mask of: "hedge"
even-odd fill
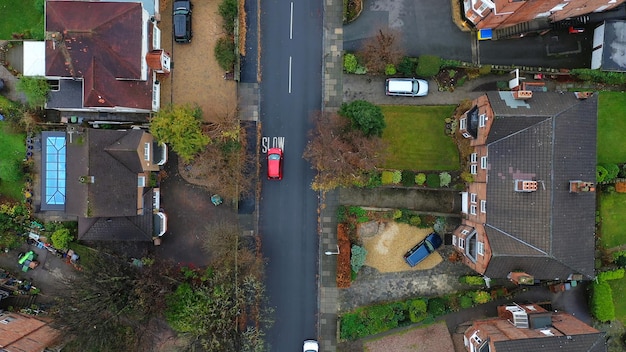
[[[623,268],[622,268],[610,271],[600,272],[598,275],[598,280],[601,281],[606,281],[610,280],[621,279],[623,278],[625,273],[625,269]]]
[[[592,313],[596,319],[602,322],[607,322],[615,319],[615,309],[613,301],[612,289],[606,281],[598,281],[593,284],[592,288],[593,290],[591,300],[591,307]]]

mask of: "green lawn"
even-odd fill
[[[626,301],[623,297],[623,293],[626,292],[626,277],[621,279],[607,281],[612,289],[613,295],[613,299],[615,307],[615,313],[616,319],[626,325]]]
[[[12,40],[12,33],[22,33],[29,31],[34,39],[43,39],[44,31],[43,4],[44,0],[2,0],[0,3],[0,33],[0,39],[7,40]]]
[[[22,196],[21,192],[24,185],[23,176],[21,168],[21,163],[25,156],[26,151],[25,142],[25,134],[15,134],[7,132],[7,127],[5,122],[0,122],[0,194],[17,200],[21,200]]]
[[[458,150],[453,139],[445,134],[445,126],[444,119],[452,116],[455,106],[381,106],[387,126],[384,131],[383,138],[389,145],[388,156],[384,168],[390,169],[423,171],[430,170],[456,170],[460,168]]]
[[[597,155],[598,163],[621,163],[626,162],[626,138],[624,138],[624,131],[626,131],[626,120],[624,117],[624,108],[626,105],[626,93],[604,91],[599,94],[598,115],[598,134]]]
[[[600,200],[600,214],[602,226],[601,229],[601,243],[604,248],[610,248],[624,244],[626,244],[626,223],[624,220],[624,214],[626,214],[626,194],[620,193],[612,193],[610,194],[603,192],[599,194]]]

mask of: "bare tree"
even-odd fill
[[[399,33],[395,31],[379,29],[377,35],[366,40],[362,48],[359,52],[359,55],[368,71],[374,73],[384,73],[387,64],[397,65],[404,55],[404,50],[400,47],[399,40]]]
[[[314,127],[309,133],[309,142],[305,149],[303,157],[311,163],[318,172],[313,183],[313,190],[328,190],[340,186],[350,186],[357,182],[362,182],[364,175],[368,172],[376,169],[376,165],[380,165],[383,161],[386,145],[382,139],[376,136],[366,137],[361,130],[354,130],[350,128],[350,120],[335,113],[327,112],[322,112],[315,115]]]

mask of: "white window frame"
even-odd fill
[[[470,162],[472,163],[476,163],[477,161],[477,153],[475,152],[470,155]]]
[[[470,208],[470,214],[472,215],[476,215],[477,213],[477,206],[475,205],[471,205]]]
[[[151,147],[149,142],[145,142],[147,143],[144,143],[144,159],[145,161],[149,161],[151,160],[150,155]]]
[[[483,156],[482,158],[481,156],[481,169],[487,169],[487,156]]]
[[[457,237],[458,236],[454,235],[452,237],[452,242],[453,246],[456,246],[457,244]]]
[[[469,230],[465,229],[464,229],[460,232],[464,235],[468,235],[469,234]]]
[[[467,119],[465,118],[461,118],[459,121],[459,130],[462,131],[467,129]]]
[[[479,241],[477,243],[477,253],[482,256],[484,256],[484,243]]]
[[[480,210],[482,213],[486,213],[486,200],[481,200],[480,203]]]
[[[464,138],[472,138],[472,137],[469,133],[465,132],[462,134]]]
[[[138,178],[138,187],[146,187],[146,176],[144,175],[139,175]]]
[[[483,114],[479,115],[479,127],[485,127],[487,119],[486,114]]]
[[[471,164],[470,167],[470,172],[472,175],[476,175],[477,173],[477,164]]]
[[[477,202],[477,194],[475,193],[471,193],[470,196],[470,201],[472,204],[476,204]]]
[[[464,249],[465,248],[464,244],[465,246],[465,239],[463,238],[459,238],[458,242],[458,246],[460,249]]]

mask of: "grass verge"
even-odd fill
[[[445,134],[444,119],[452,116],[455,106],[381,106],[387,126],[384,131],[383,138],[389,145],[387,161],[382,167],[390,169],[423,171],[424,170],[456,170],[460,168],[458,150],[453,139]]]
[[[621,293],[626,292],[626,277],[620,279],[612,280],[608,281],[613,293],[613,300],[615,308],[615,318],[624,324],[626,324],[626,300],[624,300]]]

